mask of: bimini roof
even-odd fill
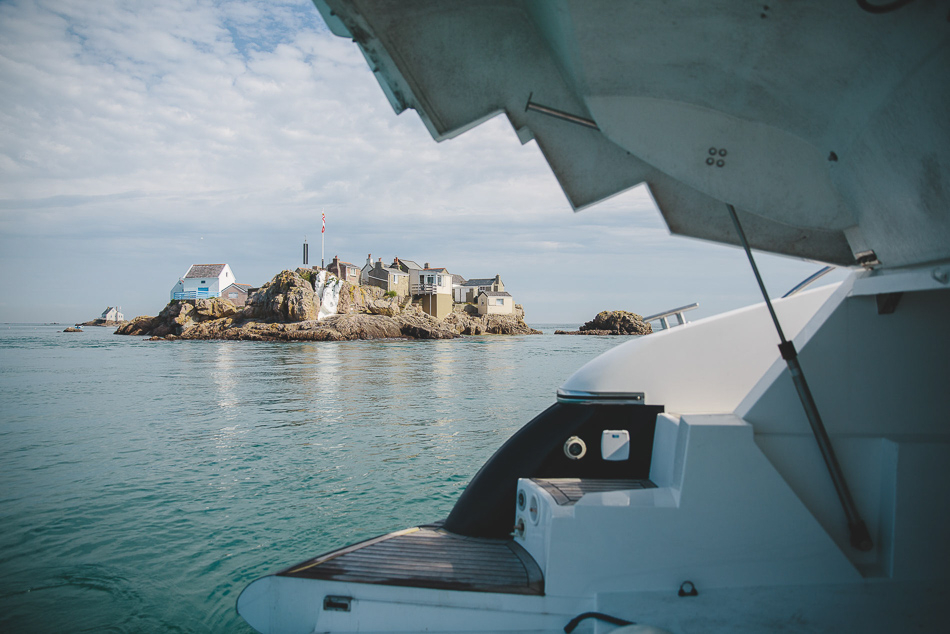
[[[580,0],[399,0],[313,0],[334,33],[356,41],[396,111],[415,109],[437,141],[450,138],[499,113],[505,113],[523,142],[535,139],[573,207],[578,210],[642,182],[647,185],[672,232],[727,243],[738,243],[724,203],[734,204],[754,248],[842,264],[854,263],[858,255],[872,250],[883,266],[897,266],[950,258],[950,116],[950,34],[945,4],[918,0],[888,13],[871,13],[856,1],[805,0],[792,3],[742,3],[726,0],[639,2]],[[551,109],[576,116],[573,122],[552,115]]]

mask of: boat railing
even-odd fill
[[[421,283],[417,284],[413,284],[410,292],[414,295],[431,294],[438,294],[441,289],[439,285],[436,284]],[[449,291],[445,291],[446,294],[449,294]]]
[[[781,297],[786,298],[795,294],[803,290],[808,286],[831,271],[836,267],[828,265],[830,266],[825,266],[803,280]]]
[[[663,331],[672,327],[668,319],[675,316],[677,323],[672,325],[683,325],[687,322],[684,314],[688,311],[698,308],[698,303],[693,303],[688,305],[683,306],[649,316],[643,318],[643,322],[646,323],[657,321],[661,324]]]

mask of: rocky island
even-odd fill
[[[76,325],[84,327],[88,326],[103,327],[120,327],[129,323],[127,320],[110,320],[99,318],[87,321]]]
[[[243,309],[223,298],[172,301],[156,317],[140,316],[120,327],[115,334],[150,336],[154,339],[214,339],[268,341],[330,341],[391,338],[448,339],[466,335],[491,334],[541,334],[523,322],[523,309],[511,315],[479,315],[472,304],[459,304],[441,321],[427,314],[411,298],[389,297],[381,288],[356,285],[331,277],[338,293],[334,313],[320,318],[323,287],[317,283],[317,271],[302,269],[283,271],[249,297]],[[333,303],[327,298],[323,313]]]
[[[592,320],[587,322],[576,331],[555,330],[555,334],[569,335],[643,335],[653,333],[652,326],[643,320],[642,316],[628,311],[602,311]]]
[[[87,326],[108,327],[118,328],[128,323],[123,314],[120,312],[118,307],[108,306],[102,313],[100,317],[92,320],[76,324],[80,328]]]

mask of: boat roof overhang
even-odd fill
[[[889,13],[873,15],[854,2],[803,1],[760,4],[721,0],[646,2],[579,0],[313,0],[333,33],[356,41],[396,112],[414,108],[436,140],[449,139],[502,112],[507,116],[523,143],[535,139],[575,211],[642,183],[647,185],[671,232],[729,244],[739,243],[724,203],[735,205],[751,245],[758,249],[839,264],[854,264],[858,255],[872,250],[883,266],[902,266],[950,258],[950,116],[950,24],[945,3],[921,0]],[[525,107],[531,101],[590,121],[594,126],[578,125]]]

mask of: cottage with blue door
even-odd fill
[[[197,299],[219,297],[222,290],[233,284],[236,280],[228,264],[193,264],[186,273],[171,290],[171,300],[193,300]]]

